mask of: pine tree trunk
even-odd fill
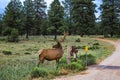
[[[55,36],[54,34],[54,40],[57,40],[57,29],[55,29],[55,34],[54,32]]]
[[[54,40],[57,40],[57,35],[55,34]]]
[[[113,32],[110,33],[111,39],[113,36]]]
[[[26,38],[28,41],[29,37],[29,33],[27,29],[26,34]]]

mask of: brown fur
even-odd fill
[[[39,51],[38,50],[39,56],[39,64],[44,62],[44,60],[49,60],[47,61],[56,60],[56,62],[59,62],[59,60],[62,56],[64,52],[63,51],[61,44],[58,42],[57,44],[53,46],[53,49],[43,49]]]
[[[67,62],[70,63],[71,61],[72,55],[73,57],[75,62],[77,60],[77,56],[78,50],[76,46],[68,46],[67,49],[68,53],[67,58]]]
[[[72,48],[70,52],[70,53],[72,57],[74,53],[75,55],[78,51],[78,50],[76,46],[71,46]]]

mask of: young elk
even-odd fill
[[[78,50],[76,46],[68,46],[67,49],[68,54],[67,57],[67,62],[70,63],[71,61],[72,55],[73,57],[75,62],[76,60],[77,62],[77,56]]]

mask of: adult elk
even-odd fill
[[[53,46],[53,49],[43,49],[39,51],[38,50],[39,56],[39,61],[38,66],[39,64],[44,62],[44,60],[53,61],[51,60],[56,60],[57,66],[56,68],[58,68],[59,64],[59,60],[63,55],[64,52],[60,43],[61,42],[57,42],[57,44]]]

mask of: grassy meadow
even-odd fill
[[[38,54],[36,54],[38,50],[46,48],[52,48],[53,45],[57,43],[53,40],[53,36],[45,36],[47,37],[41,36],[30,36],[30,39],[26,41],[24,37],[20,37],[20,42],[16,43],[14,43],[6,42],[1,36],[0,41],[0,80],[31,80],[31,73],[34,69],[36,66],[38,62]],[[105,58],[111,54],[114,49],[113,45],[112,45],[108,43],[103,42],[96,40],[93,38],[85,37],[81,38],[80,36],[67,36],[66,40],[62,44],[64,50],[64,54],[62,58],[66,58],[67,52],[67,46],[69,46],[76,45],[78,48],[79,49],[78,56],[85,54],[84,48],[87,44],[89,48],[89,50],[87,54],[91,54],[96,57],[96,62],[98,63]],[[44,79],[48,79],[53,78],[56,76],[58,76],[56,70],[56,66],[55,61],[45,61],[44,64],[41,65],[40,68],[44,68],[51,73],[44,78]],[[11,53],[10,55],[5,55],[4,52],[7,51]],[[58,36],[58,40],[60,40],[62,36]],[[61,70],[61,69],[62,68],[58,69]],[[72,71],[69,72],[72,73]]]

